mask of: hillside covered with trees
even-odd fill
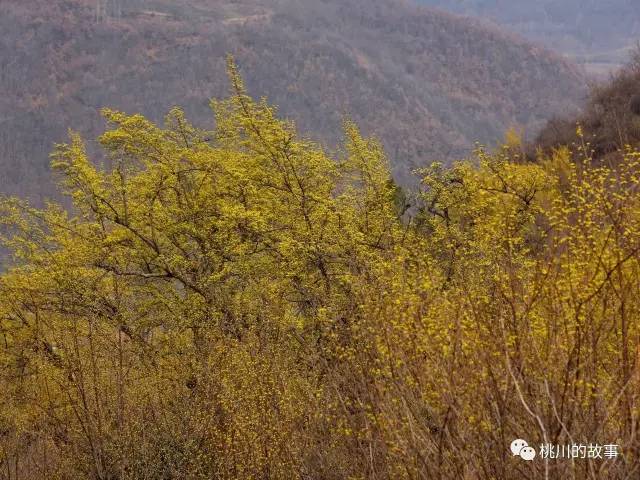
[[[612,77],[608,83],[593,88],[581,113],[576,116],[561,116],[549,122],[530,146],[530,157],[535,157],[534,150],[541,149],[548,152],[563,145],[587,144],[591,153],[598,161],[607,163],[619,161],[622,152],[629,148],[640,148],[640,48],[632,56],[632,60]],[[581,126],[578,133],[575,125]]]
[[[448,160],[468,153],[476,141],[493,144],[510,125],[520,125],[533,134],[552,115],[575,108],[583,94],[583,80],[573,68],[549,52],[477,22],[418,7],[410,2],[395,0],[279,0],[275,1],[135,0],[7,0],[0,3],[0,193],[27,193],[40,199],[53,193],[48,167],[52,143],[63,141],[70,126],[92,140],[105,127],[97,110],[109,106],[132,114],[140,112],[157,122],[175,105],[182,106],[196,124],[208,130],[213,127],[207,99],[222,96],[228,89],[223,58],[233,52],[245,76],[249,92],[257,97],[266,95],[283,116],[295,120],[300,131],[334,148],[342,141],[341,125],[345,114],[357,122],[365,132],[378,135],[387,149],[395,178],[403,183],[410,181],[412,169],[438,159]]]
[[[572,60],[585,66],[590,73],[600,75],[611,73],[619,68],[629,60],[629,54],[640,41],[640,11],[637,0],[455,0],[416,0],[421,4],[437,7],[447,11],[489,19],[497,24],[508,28],[530,39],[569,56]]]
[[[194,129],[180,109],[172,110],[161,127],[142,116],[103,111],[109,125],[98,141],[112,167],[103,170],[77,133],[56,149],[52,162],[74,207],[70,212],[52,203],[41,211],[16,198],[0,203],[3,240],[13,253],[10,268],[0,276],[0,476],[1,480],[250,479],[627,479],[636,477],[640,467],[638,422],[640,382],[640,152],[629,149],[615,165],[594,162],[588,149],[557,149],[535,162],[523,162],[513,141],[493,155],[478,149],[474,160],[446,168],[436,163],[418,174],[422,188],[409,218],[380,144],[346,122],[342,147],[333,153],[300,135],[290,122],[281,121],[267,102],[251,100],[233,63],[228,62],[233,95],[212,105],[217,124],[213,133]],[[616,444],[621,456],[562,461],[539,458],[526,462],[508,450],[514,438],[525,438],[532,444]]]

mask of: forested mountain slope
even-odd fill
[[[418,0],[419,3],[440,8],[457,13],[488,18],[519,33],[532,40],[540,42],[567,55],[575,61],[584,64],[589,72],[597,74],[607,73],[627,62],[629,50],[640,40],[640,10],[637,0],[535,0]]]
[[[550,121],[540,133],[537,139],[530,147],[531,152],[542,149],[546,154],[564,145],[581,145],[585,143],[596,160],[609,163],[621,159],[624,153],[629,147],[636,148],[640,147],[640,49],[633,55],[633,60],[622,69],[608,82],[593,88],[582,112],[576,116],[563,117]]]
[[[140,112],[159,122],[172,105],[182,105],[199,126],[211,129],[213,121],[208,106],[209,98],[223,96],[228,90],[224,66],[225,54],[234,53],[252,95],[265,96],[280,107],[281,115],[295,120],[300,130],[333,146],[340,139],[342,118],[349,114],[366,132],[380,135],[391,158],[395,177],[403,183],[415,166],[464,154],[477,141],[493,143],[509,125],[519,124],[533,131],[552,115],[573,108],[582,96],[583,80],[574,68],[550,53],[501,32],[455,16],[422,8],[406,1],[384,0],[329,1],[295,0],[263,1],[145,0],[11,0],[0,2],[0,192],[46,195],[51,191],[47,158],[54,142],[65,141],[68,127],[75,129],[91,140],[104,126],[97,110],[106,106],[132,113]]]

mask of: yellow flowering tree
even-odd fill
[[[213,104],[215,131],[202,131],[189,124],[181,110],[171,110],[162,128],[141,116],[105,110],[110,127],[99,139],[110,168],[98,169],[77,133],[53,153],[53,166],[74,206],[66,210],[54,204],[38,210],[15,198],[0,202],[0,232],[13,258],[0,278],[0,479],[291,479],[409,479],[632,478],[638,471],[639,346],[640,154],[629,149],[617,165],[596,164],[583,143],[577,163],[567,147],[535,163],[524,163],[513,144],[493,153],[478,149],[473,159],[446,168],[437,163],[419,173],[423,185],[410,206],[391,179],[381,144],[361,136],[355,124],[345,123],[345,144],[333,155],[296,133],[294,124],[279,120],[273,106],[250,99],[232,62],[228,63],[233,95]],[[509,451],[510,441],[522,437],[537,444],[612,443],[621,447],[618,460],[524,462]]]

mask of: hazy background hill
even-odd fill
[[[588,72],[599,75],[607,74],[628,61],[629,52],[640,39],[640,3],[636,0],[418,0],[418,2],[457,13],[484,17],[567,55],[575,62],[583,64]]]
[[[224,58],[229,51],[235,55],[252,95],[267,96],[308,135],[333,144],[340,138],[342,117],[349,114],[367,133],[380,135],[391,157],[396,178],[405,183],[413,167],[462,155],[477,141],[493,144],[508,126],[516,124],[535,132],[552,115],[575,108],[583,94],[583,80],[573,67],[551,53],[498,30],[464,18],[419,7],[406,0],[289,0],[265,1],[144,0],[2,0],[0,8],[0,192],[46,195],[52,190],[47,166],[53,142],[65,140],[69,126],[91,140],[104,128],[97,109],[108,106],[131,113],[141,112],[159,121],[172,105],[183,106],[200,127],[213,125],[207,99],[227,94]]]
[[[539,149],[548,153],[563,145],[581,145],[587,142],[595,160],[608,164],[613,164],[625,159],[624,154],[629,147],[636,148],[640,147],[640,49],[634,52],[632,59],[625,67],[616,72],[609,81],[593,88],[585,105],[579,115],[554,119],[547,124],[529,148],[532,158]],[[576,124],[581,125],[582,139],[578,135]]]

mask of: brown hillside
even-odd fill
[[[67,127],[78,130],[87,138],[93,138],[103,125],[97,111],[105,105],[131,113],[140,112],[159,121],[172,105],[180,105],[204,128],[212,124],[208,98],[221,96],[228,91],[223,60],[229,51],[235,55],[252,95],[265,96],[280,107],[281,114],[295,120],[302,131],[333,145],[341,135],[341,119],[348,114],[367,132],[381,136],[391,158],[396,178],[405,183],[413,166],[465,154],[475,141],[493,143],[511,123],[521,125],[532,131],[553,115],[574,108],[581,97],[583,81],[573,68],[554,55],[497,31],[463,19],[392,0],[321,1],[301,0],[258,1],[150,0],[10,0],[0,3],[0,192],[46,195],[49,191],[48,155],[54,142],[65,140]]]
[[[638,50],[631,62],[613,76],[609,81],[594,87],[581,114],[576,116],[564,116],[551,120],[540,133],[535,142],[530,147],[532,157],[535,149],[542,149],[546,154],[558,146],[587,143],[594,158],[603,161],[620,159],[627,146],[640,147],[640,50]],[[577,125],[580,125],[583,137],[579,139]]]
[[[630,52],[640,39],[640,10],[637,0],[452,0],[416,0],[419,3],[461,14],[471,15],[487,19],[518,33],[533,41],[543,44],[556,51],[568,56],[574,62],[582,65],[590,74],[603,78],[626,63]]]

